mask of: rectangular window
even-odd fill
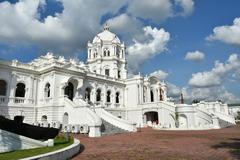
[[[109,76],[109,69],[105,69],[105,75],[108,76]]]

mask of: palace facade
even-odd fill
[[[108,128],[107,126],[112,125],[112,131],[114,127],[124,131],[129,131],[134,132],[139,127],[151,126],[160,129],[211,129],[224,127],[235,124],[234,119],[228,112],[228,106],[219,102],[202,102],[190,105],[184,104],[177,104],[170,102],[167,96],[167,85],[156,77],[152,76],[144,76],[138,75],[128,78],[125,44],[120,41],[117,35],[109,31],[109,26],[106,25],[103,31],[95,36],[92,41],[87,43],[87,49],[88,55],[86,63],[77,61],[73,59],[66,59],[62,56],[56,56],[52,53],[48,53],[28,63],[21,63],[16,60],[10,61],[0,61],[0,114],[11,119],[20,114],[26,117],[24,122],[47,127],[58,127],[62,126],[63,130],[73,132],[88,133],[90,137],[97,137],[102,135]]]

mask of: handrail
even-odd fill
[[[214,116],[205,111],[199,108],[196,108],[197,111],[202,113],[208,117],[210,117],[207,119],[210,123],[212,120],[212,116]],[[202,117],[200,117],[205,119],[207,118]],[[198,113],[198,115],[199,115],[199,114]]]
[[[106,111],[105,109],[101,108],[95,108],[95,110],[97,114],[98,115],[103,119],[108,122],[112,124],[113,125],[117,126],[119,128],[129,131],[136,131],[136,123],[130,122],[124,119],[119,118]]]

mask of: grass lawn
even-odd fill
[[[70,141],[67,141],[64,136],[57,136],[54,140],[54,146],[52,147],[45,147],[33,149],[20,150],[3,153],[0,153],[0,160],[15,160],[28,157],[34,156],[50,152],[61,149],[70,145],[73,144],[73,138],[70,139]]]

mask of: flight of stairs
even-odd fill
[[[102,122],[101,129],[102,135],[109,135],[113,134],[122,133],[129,132],[125,130],[124,130],[113,125],[109,123],[103,119],[102,118]]]

